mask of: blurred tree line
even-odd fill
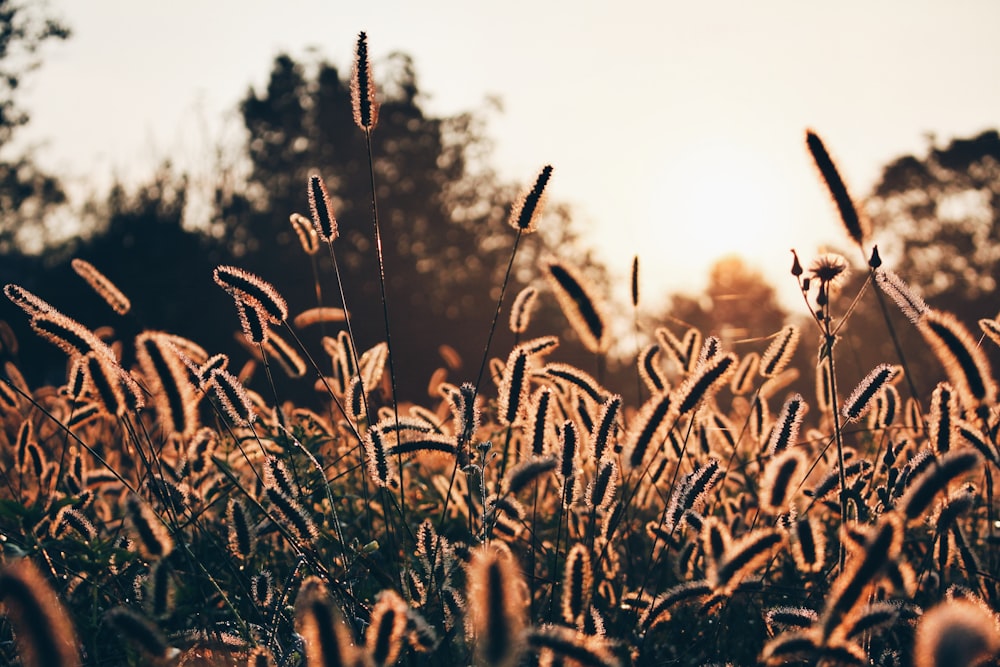
[[[274,283],[295,313],[317,305],[342,306],[327,251],[306,256],[288,220],[292,212],[308,215],[307,178],[320,173],[330,192],[341,235],[335,246],[348,308],[362,349],[384,339],[372,235],[370,182],[364,136],[353,123],[347,75],[325,60],[299,62],[287,55],[276,56],[266,88],[248,91],[238,107],[244,131],[240,160],[219,163],[211,188],[210,224],[195,228],[185,225],[187,207],[199,190],[167,162],[140,187],[115,186],[105,198],[82,206],[93,224],[85,236],[27,255],[25,238],[42,234],[46,217],[66,200],[57,178],[37,170],[29,154],[8,156],[11,137],[29,118],[14,102],[19,81],[36,66],[39,46],[70,34],[64,26],[10,0],[0,0],[0,85],[7,85],[0,110],[0,279],[27,287],[91,328],[111,324],[117,337],[127,341],[142,329],[163,329],[191,338],[213,352],[228,352],[236,367],[251,356],[237,343],[238,319],[229,297],[212,283],[212,270],[219,264],[236,264]],[[491,167],[482,111],[439,117],[427,113],[411,59],[396,53],[375,67],[382,107],[372,142],[396,367],[403,397],[420,400],[433,370],[446,364],[438,346],[452,346],[463,362],[448,375],[455,383],[475,378],[514,238],[505,218],[518,189],[531,183],[536,174],[525,174],[521,184],[504,184]],[[979,318],[995,316],[999,307],[993,296],[1000,246],[996,222],[1000,209],[1000,139],[993,131],[893,161],[865,203],[886,261],[932,304],[954,311],[971,329]],[[723,258],[712,269],[708,288],[700,295],[673,295],[660,303],[643,303],[642,331],[648,338],[656,326],[668,326],[678,333],[693,325],[740,351],[767,347],[764,338],[798,315],[786,312],[764,277],[736,258]],[[579,242],[566,205],[549,205],[539,233],[522,241],[491,356],[504,356],[513,341],[505,322],[510,302],[521,286],[541,280],[537,262],[548,251],[586,269],[599,294],[610,294],[607,273]],[[881,361],[898,361],[885,333],[885,322],[869,288],[843,336],[844,366],[860,377]],[[59,352],[27,331],[23,316],[2,299],[0,317],[15,326],[31,382],[62,382],[65,360]],[[89,260],[131,296],[135,311],[124,318],[115,317],[69,268],[72,257]],[[566,323],[551,299],[543,299],[528,336],[566,332]],[[890,313],[907,350],[923,349],[921,340],[890,303]],[[594,360],[567,342],[559,358],[594,370]],[[910,366],[927,393],[936,376],[931,362]],[[624,388],[633,369],[628,360],[607,383]],[[310,351],[319,351],[320,328],[301,331]],[[853,299],[867,274],[862,269],[842,294]],[[629,317],[622,304],[611,304],[615,317]],[[655,254],[643,255],[643,267],[656,266]],[[799,389],[811,398],[811,377]],[[812,334],[805,322],[805,349]],[[800,356],[800,368],[812,366]]]
[[[313,172],[322,176],[330,193],[341,236],[334,246],[359,352],[385,339],[377,276],[378,267],[373,240],[371,183],[365,137],[354,123],[348,78],[329,62],[298,62],[287,55],[278,55],[264,91],[249,90],[238,107],[244,129],[243,160],[220,165],[212,189],[210,224],[196,229],[184,224],[187,206],[198,193],[187,177],[165,162],[146,184],[131,188],[116,184],[105,201],[90,201],[85,207],[95,224],[80,238],[49,247],[39,256],[24,255],[15,240],[29,222],[28,206],[12,207],[2,223],[3,282],[15,282],[42,296],[89,327],[111,325],[117,338],[127,341],[144,328],[161,329],[191,338],[212,352],[228,352],[236,368],[251,356],[238,342],[239,321],[230,298],[212,282],[212,269],[221,264],[235,264],[271,282],[288,301],[292,315],[320,304],[342,307],[332,262],[325,245],[316,256],[306,255],[288,219],[293,212],[308,216],[307,181]],[[451,364],[451,382],[475,380],[516,234],[505,221],[513,198],[538,174],[524,174],[524,184],[504,184],[491,168],[481,112],[439,118],[426,113],[411,59],[396,53],[376,69],[381,107],[372,147],[396,371],[403,397],[420,399],[435,368]],[[523,239],[505,301],[508,306],[519,289],[539,277],[534,265],[549,251],[582,266],[600,284],[605,272],[578,243],[565,205],[548,205],[539,233]],[[113,315],[73,272],[69,260],[78,257],[93,263],[132,299],[134,312],[120,319]],[[20,351],[44,377],[32,379],[57,382],[63,377],[65,358],[25,329]],[[561,331],[566,326],[553,304],[541,307],[529,332]],[[318,354],[320,333],[333,334],[344,324],[308,327],[299,333],[312,353]],[[490,356],[505,355],[513,339],[501,318]],[[4,302],[0,318],[19,325],[25,319]],[[61,198],[42,196],[45,203],[60,204]]]

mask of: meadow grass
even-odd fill
[[[609,349],[612,326],[603,303],[574,267],[555,257],[539,268],[539,282],[507,303],[504,280],[492,323],[484,323],[479,375],[456,384],[435,373],[429,400],[421,404],[397,401],[387,300],[381,289],[386,341],[358,350],[340,284],[316,286],[317,308],[292,316],[280,294],[281,276],[257,276],[232,266],[218,266],[214,281],[234,298],[234,319],[255,359],[244,366],[167,331],[146,331],[133,341],[117,340],[110,327],[90,328],[16,284],[3,290],[38,333],[67,353],[68,374],[61,386],[28,387],[15,363],[7,362],[0,384],[0,537],[4,545],[0,581],[0,657],[12,664],[424,665],[969,664],[998,654],[998,565],[993,472],[1000,464],[996,379],[976,338],[950,314],[931,309],[881,262],[820,139],[811,131],[806,141],[871,272],[864,288],[897,302],[941,363],[941,381],[927,405],[905,387],[906,361],[888,358],[859,381],[841,377],[835,343],[861,299],[841,313],[833,305],[848,262],[836,254],[793,265],[815,332],[789,324],[764,341],[727,350],[710,332],[661,326],[635,334],[650,341],[633,359],[640,400],[635,405],[588,372],[560,360],[558,332],[532,332],[531,311],[537,299],[557,300],[581,344],[600,359]],[[336,222],[323,181],[315,176],[302,188],[313,217],[291,216],[305,252],[315,261],[324,243],[336,269]],[[368,140],[378,130],[373,78],[362,33],[352,87],[356,122]],[[512,209],[513,242],[508,277],[522,237],[537,227],[552,169],[546,166]],[[323,407],[309,410],[281,397],[272,376],[280,372],[317,387]],[[118,315],[128,311],[129,299],[94,266],[81,261],[73,265]],[[819,337],[815,370],[789,366],[797,346]],[[300,344],[299,330],[320,324],[336,328],[315,351]],[[512,350],[490,350],[505,307],[516,342]],[[817,378],[815,397],[788,390],[799,374]],[[372,169],[372,224],[376,251],[382,247]],[[997,320],[983,319],[984,346],[999,342]],[[631,306],[638,308],[637,261],[633,265]],[[122,366],[122,347],[132,345],[136,364]]]

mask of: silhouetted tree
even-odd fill
[[[52,18],[42,15],[38,7],[9,0],[0,0],[0,253],[10,253],[17,247],[29,242],[40,249],[44,234],[44,216],[50,207],[63,202],[65,197],[58,180],[37,167],[29,152],[22,151],[15,153],[12,144],[16,131],[29,121],[29,114],[18,105],[16,97],[25,77],[40,65],[38,52],[45,43],[66,38],[71,34],[66,26]]]
[[[953,308],[963,302],[969,307],[968,316],[994,317],[999,309],[993,296],[1000,268],[1000,133],[990,130],[968,139],[954,139],[943,149],[931,144],[925,156],[905,155],[888,164],[866,205],[884,256],[896,272],[931,301],[946,296],[948,305]]]
[[[213,351],[232,351],[235,347],[229,322],[231,299],[220,290],[212,289],[212,270],[226,259],[224,246],[202,232],[184,229],[182,223],[189,190],[187,179],[164,163],[148,181],[131,191],[121,184],[115,185],[98,213],[107,221],[84,238],[49,249],[32,271],[26,271],[12,280],[52,303],[56,308],[90,328],[111,327],[114,339],[123,341],[122,355],[127,365],[131,361],[133,336],[145,329],[159,329],[187,337]],[[32,383],[44,381],[59,384],[64,378],[66,355],[28,330],[24,315],[3,298],[0,302],[0,319],[8,320],[20,337],[21,357],[32,361],[22,366]],[[132,310],[125,316],[116,315],[70,267],[72,258],[86,259],[116,284],[132,301]]]

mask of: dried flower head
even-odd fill
[[[839,254],[833,253],[824,253],[814,260],[809,268],[810,275],[813,279],[817,280],[823,285],[829,287],[838,287],[842,285],[846,279],[849,273],[849,267],[845,258]]]

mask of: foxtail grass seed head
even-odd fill
[[[620,414],[623,404],[622,396],[615,394],[602,404],[600,414],[592,430],[590,441],[591,449],[590,453],[594,460],[601,461],[609,450],[608,445],[614,443],[618,431]]]
[[[769,378],[776,376],[785,368],[793,356],[799,342],[799,329],[794,325],[787,325],[778,332],[772,342],[761,356],[758,366],[759,372],[762,377]]]
[[[926,416],[927,432],[931,446],[935,453],[940,455],[949,451],[957,440],[958,430],[958,422],[960,418],[960,408],[958,404],[958,397],[949,382],[939,382],[932,394],[930,409]]]
[[[975,449],[964,448],[951,451],[938,458],[914,477],[905,494],[899,502],[898,508],[910,521],[919,518],[930,505],[936,495],[947,488],[949,484],[959,476],[970,471],[980,463],[982,457]]]
[[[570,394],[574,391],[584,394],[595,403],[602,404],[607,398],[609,394],[591,375],[570,364],[552,362],[547,364],[540,375],[551,380],[565,392]]]
[[[69,614],[40,570],[27,557],[5,565],[0,571],[0,603],[10,617],[16,633],[17,643],[26,667],[74,667],[81,664],[78,641]]]
[[[681,341],[681,345],[683,352],[683,357],[686,361],[684,370],[689,374],[694,373],[698,366],[699,362],[699,353],[702,348],[703,335],[699,329],[692,327],[686,331]]]
[[[661,346],[655,342],[648,345],[640,351],[637,360],[637,368],[640,376],[652,395],[668,390],[669,384],[661,365]]]
[[[979,320],[978,323],[983,333],[1000,347],[1000,323],[995,319],[988,319],[984,318]]]
[[[797,449],[788,449],[769,461],[765,466],[760,485],[760,503],[763,510],[776,514],[783,512],[809,464],[805,453]]]
[[[705,519],[699,532],[700,544],[705,564],[706,578],[713,582],[717,581],[718,566],[725,560],[726,554],[732,543],[732,535],[727,525],[718,517],[710,516]]]
[[[816,391],[817,405],[820,411],[824,413],[829,413],[833,410],[835,403],[833,395],[833,384],[830,372],[829,365],[825,363],[820,363],[816,369]]]
[[[270,283],[251,273],[234,266],[219,265],[213,273],[215,282],[225,290],[237,301],[251,304],[262,309],[271,323],[279,324],[288,318],[287,303]]]
[[[326,322],[345,322],[349,314],[344,310],[339,308],[327,307],[316,307],[304,311],[300,313],[293,318],[293,324],[299,329]]]
[[[478,404],[478,398],[475,386],[468,382],[462,384],[457,391],[453,391],[449,394],[449,398],[454,426],[453,430],[460,443],[470,443],[480,425],[481,414]]]
[[[585,279],[573,268],[555,259],[549,259],[544,264],[545,271],[562,311],[586,349],[596,354],[602,354],[610,348],[611,339],[603,310],[599,303],[593,296],[591,288]]]
[[[297,541],[303,543],[311,543],[318,537],[319,531],[311,516],[300,503],[291,496],[275,487],[265,488],[265,494],[274,513],[272,517],[288,530]]]
[[[639,621],[640,626],[650,632],[663,623],[670,620],[672,616],[672,608],[680,603],[688,601],[702,599],[711,594],[712,586],[705,579],[695,579],[678,584],[666,590],[650,602],[641,615]]]
[[[198,403],[199,395],[191,380],[189,371],[178,355],[177,349],[168,338],[157,332],[145,331],[136,336],[135,349],[136,357],[151,394],[160,425],[169,434],[176,434],[185,439],[191,437],[199,425]]]
[[[898,389],[892,384],[887,384],[876,393],[873,406],[869,416],[869,424],[871,428],[884,429],[891,427],[895,422],[900,410],[901,400]]]
[[[850,613],[864,597],[863,592],[890,563],[897,558],[902,545],[904,531],[903,522],[900,516],[894,513],[887,513],[882,516],[878,523],[866,536],[863,543],[854,548],[852,557],[832,585],[820,626],[821,634],[824,639],[831,637],[849,617]]]
[[[712,400],[719,389],[728,382],[730,377],[736,371],[737,361],[735,354],[731,353],[717,355],[698,367],[689,379],[678,389],[676,403],[679,416],[684,416],[704,402],[708,402]]]
[[[600,636],[585,634],[576,629],[554,624],[546,624],[530,628],[526,634],[526,641],[531,650],[539,654],[539,666],[550,667],[554,665],[577,665],[591,667],[621,667],[622,663],[612,650],[611,642]]]
[[[521,193],[513,205],[509,219],[510,226],[523,233],[530,233],[535,231],[537,227],[537,222],[541,215],[544,208],[546,197],[546,187],[551,176],[553,168],[547,164],[540,172],[531,188]]]
[[[577,459],[579,454],[580,444],[580,440],[577,431],[576,423],[572,420],[567,420],[561,424],[559,446],[558,450],[560,465],[560,475],[565,480],[574,479],[577,468]]]
[[[54,528],[60,529],[64,527],[73,531],[86,542],[91,542],[97,538],[97,530],[93,523],[77,509],[68,506],[62,508],[57,515],[56,521],[54,524]]]
[[[467,597],[469,609],[469,631],[481,663],[500,667],[511,667],[517,663],[522,653],[526,618],[526,603],[523,578],[510,550],[494,543],[480,548],[474,552],[467,569]]]
[[[235,303],[239,320],[247,343],[252,347],[265,342],[268,338],[270,332],[266,313],[253,302],[237,300]]]
[[[733,376],[730,385],[730,389],[734,395],[741,395],[749,393],[753,387],[754,380],[759,368],[760,360],[760,355],[756,352],[750,352],[742,357],[736,371]]]
[[[209,375],[209,383],[213,391],[213,394],[219,402],[223,410],[236,425],[247,428],[256,418],[256,412],[248,394],[240,381],[231,373],[222,369],[214,369]]]
[[[997,613],[992,610],[984,602],[961,598],[953,598],[940,603],[927,611],[917,622],[913,655],[915,667],[945,667],[990,664],[990,658],[996,658],[1000,652],[1000,624]]]
[[[525,333],[530,323],[531,315],[533,311],[537,300],[538,292],[537,288],[529,286],[521,290],[516,297],[512,305],[510,314],[509,327],[511,331],[516,334],[521,334]]]
[[[800,394],[794,394],[786,400],[776,420],[768,442],[767,453],[773,457],[796,445],[798,441],[798,436],[803,419],[808,410],[808,405]]]
[[[826,186],[839,211],[840,216],[848,235],[858,246],[862,248],[868,234],[864,219],[860,216],[836,167],[820,137],[811,130],[807,130],[807,146]]]
[[[291,213],[289,220],[291,225],[297,237],[304,252],[308,255],[314,255],[318,253],[319,249],[319,236],[311,220],[298,213]]]
[[[550,387],[541,387],[533,396],[528,409],[528,420],[531,426],[530,435],[531,455],[536,456],[541,456],[547,453],[547,444],[553,440],[554,424],[550,410],[553,404],[554,390]]]
[[[765,622],[770,632],[777,634],[778,630],[785,628],[795,628],[806,629],[818,620],[818,615],[816,611],[805,607],[782,606],[769,609],[765,614]]]
[[[724,558],[717,568],[714,587],[725,595],[731,594],[742,581],[746,577],[752,572],[762,567],[769,560],[774,549],[783,542],[784,537],[778,530],[766,528],[759,528],[754,531],[746,534],[734,541],[726,551]]]
[[[506,490],[507,494],[516,494],[526,488],[533,482],[538,481],[544,474],[557,470],[560,461],[554,456],[540,456],[525,459],[512,467],[505,479]]]
[[[524,346],[517,346],[510,354],[504,369],[503,378],[499,388],[498,407],[498,419],[501,424],[508,425],[516,423],[522,416],[527,406],[527,399],[529,388],[529,376],[531,372],[531,358]]]
[[[303,377],[307,371],[307,364],[297,349],[276,333],[272,332],[263,343],[264,352],[270,357],[276,359],[288,377],[293,378]]]
[[[314,575],[302,582],[295,604],[296,614],[296,630],[304,640],[307,667],[351,666],[356,664],[358,657],[358,650],[353,642],[351,632],[334,603],[325,584]]]
[[[895,273],[891,270],[880,268],[874,272],[875,281],[879,288],[893,300],[910,322],[916,324],[929,309],[925,301],[918,295]]]
[[[619,483],[620,474],[616,460],[610,456],[600,460],[596,473],[586,489],[585,501],[588,508],[598,512],[607,512],[612,506]]]
[[[87,392],[96,399],[108,415],[119,418],[125,415],[129,408],[129,398],[126,394],[126,383],[130,379],[117,363],[93,352],[89,352],[83,357],[87,381],[85,385]]]
[[[791,539],[791,552],[797,568],[804,573],[816,573],[821,571],[824,567],[826,555],[826,535],[821,524],[804,515],[799,517],[791,519],[790,533]]]
[[[673,530],[680,524],[687,512],[699,512],[707,500],[708,493],[719,481],[722,477],[719,459],[711,458],[684,477],[675,487],[668,503],[663,527]]]
[[[119,315],[124,315],[129,312],[131,306],[130,301],[118,287],[91,264],[83,259],[76,258],[71,261],[71,266],[78,275],[85,280],[92,289]]]
[[[627,470],[631,470],[642,467],[643,463],[651,451],[651,447],[657,447],[666,437],[667,431],[672,427],[676,417],[674,406],[674,402],[670,393],[666,392],[653,396],[644,404],[637,418],[633,420],[623,452],[624,463]]]
[[[371,615],[371,620],[365,634],[366,649],[376,667],[382,667],[395,664],[403,647],[404,636],[407,630],[409,619],[409,606],[401,596],[390,588],[379,593]]]
[[[576,626],[583,616],[590,603],[590,594],[593,587],[593,575],[590,556],[590,549],[582,543],[575,543],[567,555],[564,567],[561,606],[563,620],[567,625]]]
[[[144,558],[154,560],[167,557],[172,551],[174,547],[174,542],[169,532],[151,506],[146,503],[138,496],[130,493],[126,499],[126,512],[133,534],[137,539],[137,543]]]
[[[374,129],[378,122],[379,107],[376,100],[375,87],[368,51],[367,37],[365,32],[360,32],[357,41],[353,71],[351,79],[351,95],[355,124],[361,129],[368,132]]]
[[[658,343],[666,355],[681,369],[686,369],[688,363],[684,343],[671,331],[666,327],[657,327],[654,333]]]
[[[339,237],[339,231],[338,224],[333,214],[330,199],[324,181],[317,173],[309,177],[308,197],[313,224],[314,232],[323,243],[331,243]]]
[[[842,415],[849,421],[857,421],[869,411],[880,390],[896,379],[901,371],[899,367],[884,363],[875,367],[857,386],[843,406]]]
[[[917,324],[918,329],[944,368],[952,384],[959,393],[963,406],[972,410],[982,405],[993,406],[997,397],[997,386],[987,357],[966,328],[951,313],[928,309]]]
[[[33,317],[41,313],[48,312],[55,310],[50,304],[26,289],[16,284],[7,284],[4,288],[4,294],[12,303],[20,308],[31,317]]]
[[[97,337],[94,333],[76,321],[51,308],[51,310],[40,312],[33,316],[30,322],[31,328],[40,336],[58,347],[72,359],[92,352],[110,361],[117,363],[117,357],[111,348]]]
[[[371,478],[376,485],[382,488],[388,488],[393,487],[399,483],[398,471],[389,457],[383,435],[378,428],[370,428],[364,436],[363,443],[366,467]]]
[[[716,336],[710,336],[705,339],[698,357],[698,365],[702,364],[718,355],[721,351],[721,340]]]
[[[631,274],[631,297],[633,308],[637,308],[639,300],[639,258],[637,254],[633,258]]]
[[[250,559],[254,551],[256,536],[255,531],[252,525],[244,502],[238,498],[232,498],[228,504],[226,513],[227,543],[230,553],[239,560],[245,561]]]

